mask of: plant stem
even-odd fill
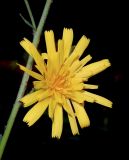
[[[36,41],[37,45],[36,43],[37,46],[40,40],[40,36],[42,32],[46,19],[50,8],[50,6],[52,2],[52,0],[47,0],[47,1],[43,10],[43,12],[41,18],[39,22],[39,24],[37,28],[37,32],[35,36],[34,37],[33,41],[34,45]]]
[[[21,15],[23,14],[19,14],[22,19],[25,23],[26,24],[33,29],[33,33],[36,29],[32,27],[34,26],[27,20]]]
[[[35,30],[36,30],[36,26],[34,18],[29,4],[28,1],[29,0],[24,0],[26,7],[30,17],[32,25],[34,29]]]
[[[26,88],[29,77],[26,73],[24,73],[18,93],[14,104],[9,118],[7,124],[6,128],[1,141],[0,146],[0,160],[1,160],[4,150],[10,134],[12,128],[16,117],[19,110],[21,103],[20,105],[19,99],[24,95]],[[47,0],[41,17],[39,24],[37,28],[37,30],[34,35],[33,42],[36,47],[38,46],[42,30],[46,20],[50,7],[50,6],[52,2],[52,0]],[[30,69],[32,68],[33,62],[33,58],[29,56],[26,67]]]

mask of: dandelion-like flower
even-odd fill
[[[73,30],[64,28],[63,33],[62,39],[58,39],[57,50],[55,43],[54,34],[52,30],[48,31],[45,31],[45,39],[46,43],[47,53],[43,53],[40,55],[34,44],[25,38],[20,42],[21,46],[25,49],[27,53],[33,57],[36,63],[35,67],[36,67],[39,73],[32,71],[21,65],[19,65],[20,69],[24,71],[31,76],[36,79],[33,83],[35,91],[24,96],[24,97],[19,100],[23,103],[24,107],[27,107],[34,104],[34,105],[28,112],[24,117],[23,121],[28,123],[29,126],[31,126],[40,118],[48,107],[48,114],[52,121],[52,137],[60,138],[62,133],[63,125],[63,111],[64,109],[67,113],[72,133],[74,135],[79,133],[77,122],[77,119],[81,128],[86,127],[90,125],[90,121],[84,107],[84,102],[91,102],[91,103],[95,102],[104,106],[111,108],[113,103],[109,100],[101,96],[88,92],[87,89],[97,89],[98,85],[87,84],[88,79],[93,76],[101,72],[110,66],[110,63],[108,59],[104,59],[87,65],[87,63],[93,58],[89,55],[81,59],[82,54],[87,47],[90,41],[87,37],[83,35],[73,50],[72,44],[73,40]]]

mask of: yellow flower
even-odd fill
[[[104,59],[87,65],[87,63],[91,60],[92,56],[88,55],[82,59],[80,58],[87,47],[90,41],[87,37],[83,35],[73,50],[72,44],[73,40],[73,30],[64,28],[63,33],[62,39],[58,39],[57,50],[55,43],[54,34],[52,30],[48,31],[45,31],[45,39],[46,43],[47,53],[43,53],[40,55],[38,51],[35,47],[34,44],[25,38],[20,43],[23,48],[27,51],[27,53],[33,57],[36,63],[35,66],[40,73],[37,73],[28,69],[21,65],[19,65],[20,69],[24,71],[37,80],[33,82],[35,91],[32,93],[26,95],[19,100],[24,103],[24,107],[27,107],[34,104],[34,105],[28,112],[24,117],[23,121],[28,123],[29,126],[33,125],[42,115],[48,107],[48,114],[52,121],[52,137],[60,138],[62,133],[63,125],[63,111],[64,109],[67,113],[72,133],[74,135],[79,133],[77,123],[77,119],[81,128],[86,127],[90,125],[90,121],[86,112],[84,108],[84,103],[85,101],[93,103],[94,102],[110,108],[112,107],[112,102],[105,98],[95,94],[88,92],[87,89],[97,89],[98,85],[87,84],[88,79],[93,76],[101,72],[110,66],[110,63],[108,59]]]

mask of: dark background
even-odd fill
[[[109,1],[93,1],[81,0],[77,1],[71,0],[54,0],[52,5],[44,27],[44,30],[54,29],[56,39],[61,38],[62,31],[64,27],[73,28],[74,32],[74,44],[76,44],[80,37],[84,34],[91,39],[90,45],[85,53],[90,53],[93,57],[93,62],[107,57],[111,61],[112,66],[102,73],[90,79],[88,83],[100,84],[99,90],[94,92],[105,97],[113,101],[113,109],[109,109],[99,105],[87,103],[86,108],[88,114],[91,121],[91,126],[84,129],[80,129],[80,136],[72,136],[67,118],[65,120],[62,136],[61,140],[51,139],[51,121],[45,113],[36,124],[29,128],[21,121],[28,110],[21,107],[17,116],[3,156],[3,160],[28,159],[35,159],[37,160],[47,158],[74,158],[79,157],[79,159],[91,159],[94,157],[103,159],[115,157],[120,155],[125,156],[127,139],[128,99],[127,95],[128,93],[127,86],[128,50],[127,45],[128,39],[127,24],[128,16],[127,5],[123,0],[122,2],[107,0]],[[32,41],[33,34],[32,31],[22,20],[19,15],[20,12],[25,18],[29,20],[29,17],[23,0],[19,0],[15,1],[1,1],[0,10],[0,134],[3,134],[4,130],[20,84],[23,73],[16,67],[16,62],[23,64],[26,64],[27,58],[23,50],[19,44],[20,41],[25,37]],[[45,3],[45,0],[29,0],[37,25]],[[40,42],[39,49],[45,52],[44,38],[44,34],[43,34]],[[29,83],[29,87],[31,87],[31,83]]]

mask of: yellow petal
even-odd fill
[[[29,110],[25,116],[23,120],[23,121],[28,123],[29,126],[32,126],[42,115],[45,111],[48,106],[49,102],[49,99],[45,99],[44,101],[39,102],[35,105],[32,107],[33,108]]]
[[[23,48],[33,57],[39,69],[39,70],[41,73],[42,74],[46,73],[46,69],[44,65],[44,61],[43,63],[42,58],[41,56],[36,48],[33,43],[31,43],[28,39],[24,38],[25,39],[20,42],[20,43]]]
[[[70,116],[68,113],[68,117],[70,125],[71,130],[73,135],[79,134],[79,132],[76,120],[75,116]]]
[[[86,94],[84,93],[86,92],[83,92],[84,100],[85,101],[92,103],[96,102],[95,101],[94,98]]]
[[[33,52],[35,52],[35,47],[28,39],[24,38],[20,43],[21,46],[25,49],[27,53],[33,57]],[[37,52],[37,51],[36,50],[36,52]]]
[[[82,69],[83,66],[93,58],[89,55],[88,55],[80,61],[78,59],[74,61],[70,68],[70,71],[75,73]]]
[[[84,93],[85,97],[89,97],[95,102],[102,105],[107,107],[112,108],[112,102],[109,100],[103,97],[89,92],[85,91]]]
[[[58,72],[60,68],[59,69],[60,65],[59,58],[59,54],[60,53],[56,52],[52,59],[52,63],[53,71],[55,74],[58,73]]]
[[[68,117],[71,129],[73,135],[79,134],[79,132],[76,120],[75,115],[72,116],[68,114]],[[67,100],[67,102],[70,107],[73,113],[73,110],[71,104],[69,100]]]
[[[55,91],[54,94],[54,95],[56,102],[62,104],[63,102],[61,94]]]
[[[60,67],[63,63],[64,61],[63,57],[64,55],[64,41],[59,39],[58,42],[58,49],[59,63]]]
[[[41,75],[42,74],[44,78],[44,73],[42,69],[41,68],[41,72],[40,70],[40,66],[39,65],[35,65],[35,67],[36,67],[38,71],[40,71]],[[44,63],[45,71],[46,69],[46,65]],[[46,74],[46,71],[45,72]]]
[[[52,125],[52,137],[54,138],[55,137],[59,139],[60,139],[62,133],[63,127],[63,113],[62,106],[58,104],[57,104],[55,108],[54,117],[54,119]]]
[[[83,58],[80,62],[81,62],[81,66],[83,66],[87,63],[92,59],[91,55],[87,55],[87,56]]]
[[[59,54],[60,53],[56,52],[55,53],[54,52],[52,56],[48,55],[47,66],[47,74],[49,77],[50,79],[51,77],[51,76],[54,72],[54,74],[58,73],[58,72],[60,68],[58,67],[60,67],[59,60]]]
[[[43,89],[36,91],[32,93],[26,95],[22,98],[20,100],[22,103],[23,101],[24,107],[27,107],[35,103],[35,102],[43,100],[47,98],[52,94],[47,90],[44,91]]]
[[[83,67],[81,71],[76,74],[76,78],[77,77],[79,76],[80,77],[87,77],[85,78],[89,77],[88,78],[97,74],[101,72],[107,68],[111,65],[108,59],[105,59],[97,62],[95,62],[84,67]]]
[[[69,70],[70,70],[73,75],[74,73],[80,66],[81,65],[79,60],[78,59],[74,61],[72,65],[71,65]]]
[[[41,55],[43,60],[47,60],[48,58],[48,54],[46,53],[42,53]]]
[[[20,68],[22,70],[34,78],[39,80],[43,80],[43,76],[33,71],[32,71],[25,67],[19,64],[18,65]]]
[[[40,88],[44,89],[47,89],[48,88],[47,85],[46,81],[42,81],[44,80],[40,81],[33,81],[34,88],[37,89],[42,89]]]
[[[30,93],[21,98],[20,101],[21,102],[24,104],[24,107],[27,107],[33,104],[38,101],[38,97],[40,93],[41,95],[43,91],[41,90],[37,90],[39,91],[36,91],[32,93]]]
[[[53,120],[54,113],[56,105],[56,102],[54,98],[51,98],[49,104],[48,113],[49,117]]]
[[[84,78],[77,77],[73,77],[72,79],[71,77],[71,84],[75,84],[83,82]]]
[[[45,31],[45,38],[47,50],[48,55],[51,57],[52,56],[53,58],[55,51],[56,53],[55,44],[54,33],[51,29],[50,31]]]
[[[85,65],[92,59],[91,55],[88,55],[80,61],[80,65],[76,72],[80,71],[84,65]]]
[[[79,103],[83,103],[85,99],[85,98],[82,92],[80,91],[74,91],[74,92],[69,94],[68,97],[69,95],[69,99],[73,100]]]
[[[82,83],[74,83],[76,84],[71,84],[69,88],[67,89],[73,91],[78,91],[83,89],[84,87],[83,88],[84,84]]]
[[[87,36],[82,36],[82,37],[77,44],[74,50],[71,54],[69,58],[67,59],[65,64],[69,66],[72,64],[75,59],[80,58],[84,51],[87,47],[90,41],[90,40],[85,37]]]
[[[69,105],[68,99],[66,99],[63,95],[62,98],[63,104],[62,104],[64,109],[70,116],[74,116],[74,113],[72,109],[71,105]]]
[[[81,127],[82,128],[86,127],[90,125],[90,121],[88,116],[84,108],[84,105],[82,104],[77,103],[73,101],[72,102],[72,103],[74,107],[76,115],[78,119],[78,121]]]
[[[52,96],[53,95],[53,91],[52,93],[48,88],[47,90],[41,89],[43,90],[42,95],[41,93],[38,97],[38,101],[40,101]]]
[[[98,85],[85,84],[83,84],[83,88],[86,89],[98,89]]]
[[[63,33],[63,38],[62,38],[64,42],[64,52],[63,61],[68,57],[71,50],[71,48],[73,40],[73,30],[71,29],[64,28]]]

